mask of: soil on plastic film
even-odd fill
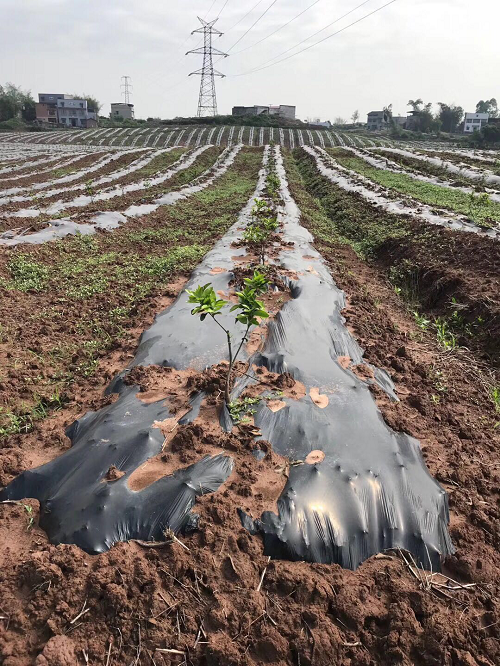
[[[415,217],[394,215],[374,206],[357,193],[346,192],[318,173],[312,157],[301,151],[295,151],[296,163],[308,191],[320,202],[323,212],[323,222],[315,230],[322,240],[337,235],[349,240],[359,251],[386,269],[386,274],[408,300],[413,301],[414,309],[436,318],[443,318],[454,333],[458,343],[483,355],[497,367],[500,363],[500,242],[479,234],[447,229],[424,222]],[[415,213],[419,212],[417,203]]]
[[[101,151],[90,154],[84,153],[78,156],[73,153],[60,153],[57,161],[55,160],[48,165],[41,163],[22,170],[0,174],[0,190],[9,189],[13,187],[28,187],[34,183],[43,182],[52,178],[56,177],[57,172],[65,172],[61,175],[69,175],[70,172],[88,168],[94,165],[96,161],[101,159],[106,155],[106,151]],[[45,155],[41,154],[33,157],[33,161],[39,161],[44,158],[53,160],[54,155],[49,154]],[[12,162],[10,166],[16,166],[22,164],[28,167],[29,165],[25,158],[21,158]],[[64,163],[74,159],[71,163],[64,167]]]
[[[390,425],[419,438],[429,470],[450,493],[451,531],[457,552],[446,564],[445,573],[457,582],[452,590],[437,576],[432,587],[413,575],[398,553],[385,553],[369,559],[354,572],[336,566],[272,561],[262,555],[262,541],[243,530],[236,512],[238,506],[254,514],[274,503],[285,480],[286,464],[262,444],[267,458],[259,462],[252,454],[252,434],[243,428],[223,435],[208,412],[191,425],[165,428],[173,432],[162,463],[167,466],[190,460],[208,451],[224,449],[233,457],[236,469],[219,492],[199,498],[194,509],[201,515],[199,531],[157,548],[138,543],[118,544],[105,554],[91,557],[72,545],[51,546],[37,524],[37,502],[0,505],[0,617],[0,654],[6,666],[96,664],[191,664],[203,666],[288,665],[349,666],[383,664],[492,666],[500,660],[498,612],[498,517],[495,451],[497,415],[481,380],[487,371],[465,353],[443,354],[434,337],[421,331],[387,282],[384,271],[360,261],[350,247],[331,238],[317,243],[349,301],[343,315],[366,353],[366,361],[386,369],[394,379],[400,403],[388,403],[382,392],[375,389],[381,411]],[[165,368],[138,369],[128,379],[138,383],[145,401],[152,387],[180,395],[178,409],[182,415],[182,396],[193,384],[215,395],[220,391],[223,368],[215,368],[201,379]],[[6,482],[25,467],[29,450],[41,459],[53,457],[49,440],[36,431],[24,437],[23,452],[4,476]],[[292,182],[292,193],[303,210],[303,223],[314,231],[322,211],[297,182]],[[288,391],[295,390],[287,376],[266,378]],[[96,401],[82,399],[82,409],[95,408]],[[112,483],[116,472],[110,469],[107,482]],[[216,409],[209,399],[206,410]]]
[[[76,198],[86,195],[85,191],[76,191],[69,190],[64,193],[45,198],[35,205],[44,210],[54,203],[65,202],[66,206],[60,215],[67,216],[71,215],[73,220],[82,223],[88,222],[97,212],[124,210],[135,204],[150,203],[163,194],[183,186],[202,174],[213,166],[222,149],[210,148],[198,157],[191,166],[176,173],[158,185],[148,185],[148,175],[145,179],[144,174],[149,174],[147,167],[141,171],[134,172],[125,177],[126,182],[136,182],[145,181],[142,188],[125,194],[119,193],[111,198],[103,200],[96,199],[92,201],[92,196],[88,194],[89,202],[84,206],[71,206],[71,202]],[[27,222],[34,228],[46,226],[46,218],[50,218],[50,214],[43,213],[36,218],[6,217],[2,219],[0,210],[0,224],[4,230]],[[164,155],[162,171],[166,172],[171,165],[181,156],[182,151],[175,152]],[[30,201],[7,203],[5,210],[11,213],[15,211],[31,208]],[[122,179],[94,187],[97,195],[101,189],[120,189],[126,185]]]
[[[113,374],[126,366],[140,333],[179,291],[183,281],[213,244],[236,220],[238,214],[254,190],[262,158],[262,150],[244,149],[236,158],[230,170],[207,189],[174,205],[161,207],[150,215],[130,219],[126,225],[111,232],[100,232],[93,236],[70,238],[37,246],[23,246],[0,249],[0,424],[13,434],[11,447],[20,447],[24,431],[42,416],[67,405],[72,408],[65,418],[74,419],[83,408],[88,395],[100,396]],[[55,441],[59,447],[59,435],[52,433],[53,428],[41,420],[38,435],[45,443]],[[117,365],[108,363],[111,353]]]

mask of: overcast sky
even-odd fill
[[[9,81],[33,92],[86,93],[96,96],[103,104],[102,114],[108,114],[110,102],[120,101],[120,76],[131,75],[136,117],[158,116],[165,118],[196,115],[200,78],[186,74],[201,67],[202,56],[183,54],[199,45],[200,35],[189,35],[199,24],[197,16],[213,18],[222,10],[216,25],[225,34],[214,42],[216,47],[232,54],[215,66],[228,76],[217,80],[219,113],[230,113],[232,105],[275,104],[296,104],[298,118],[319,117],[324,120],[341,116],[347,118],[358,108],[364,121],[367,113],[392,102],[394,113],[405,113],[407,99],[421,97],[427,102],[456,102],[471,112],[479,99],[495,97],[500,100],[500,50],[499,46],[500,4],[498,0],[400,0],[317,46],[282,63],[259,72],[245,75],[290,49],[288,55],[336,31],[384,5],[390,0],[372,0],[295,50],[294,46],[359,5],[363,0],[320,0],[298,19],[258,45],[254,45],[312,4],[315,0],[261,0],[245,19],[245,14],[257,4],[257,0],[121,0],[0,0],[0,84]],[[231,48],[269,6],[267,14],[235,47]]]

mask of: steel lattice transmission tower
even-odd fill
[[[131,78],[130,76],[122,76],[121,78],[125,82],[121,84],[121,88],[123,88],[124,101],[125,105],[130,103],[130,90],[131,90],[133,86],[131,86],[129,82]]]
[[[185,54],[198,54],[203,55],[203,68],[188,75],[201,75],[201,81],[197,117],[212,115],[217,116],[217,106],[215,84],[215,76],[224,77],[225,75],[215,70],[213,64],[213,56],[227,57],[228,55],[212,47],[212,35],[222,36],[223,33],[213,27],[218,19],[208,22],[198,17],[202,26],[190,34],[203,33],[204,37],[204,47],[192,50]]]

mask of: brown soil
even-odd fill
[[[69,206],[62,211],[63,216],[72,216],[75,221],[85,223],[97,212],[109,210],[118,211],[123,210],[134,204],[149,203],[156,198],[169,191],[185,184],[186,174],[191,172],[194,166],[199,171],[203,171],[213,164],[220,153],[220,149],[210,149],[201,155],[194,165],[188,170],[179,172],[158,185],[119,195],[107,200],[89,202],[85,207],[73,207]],[[24,224],[29,224],[33,227],[40,228],[45,226],[50,215],[44,213],[37,218],[23,217],[2,217],[3,210],[10,212],[38,207],[44,209],[57,202],[68,202],[79,196],[87,196],[85,191],[70,191],[45,198],[32,204],[28,201],[8,203],[0,212],[0,226],[4,230]],[[101,187],[120,187],[127,182],[136,182],[144,179],[144,174],[139,170],[119,180],[104,185]],[[123,165],[113,162],[103,167],[102,171],[96,172],[96,178],[101,175],[105,175],[125,166],[133,160],[128,159]],[[180,157],[178,153],[173,152],[168,154],[171,159],[170,165]],[[81,179],[88,180],[95,174],[89,174]],[[166,163],[162,170],[167,171]],[[129,156],[122,156],[122,160]],[[96,194],[100,188],[96,187]]]
[[[93,165],[98,159],[103,158],[107,151],[103,151],[90,155],[86,154],[82,154],[80,158],[66,166],[58,166],[58,163],[62,163],[71,159],[71,155],[60,154],[60,160],[54,162],[49,171],[45,171],[48,167],[42,164],[30,168],[29,172],[23,169],[22,171],[0,175],[0,189],[9,189],[13,187],[25,187],[40,182],[44,182],[51,179],[52,173],[61,170],[61,169],[71,171],[87,168]],[[42,159],[43,155],[38,155],[36,159]]]
[[[205,432],[206,420],[179,429],[164,455],[163,471],[192,461],[209,450],[227,449],[235,461],[235,471],[221,492],[200,498],[195,509],[201,514],[200,531],[181,540],[188,550],[175,541],[154,549],[133,543],[116,545],[108,553],[93,557],[72,546],[51,546],[36,525],[27,530],[26,510],[17,504],[0,506],[3,557],[16,564],[1,571],[3,629],[0,652],[4,665],[87,663],[93,664],[120,663],[183,663],[182,655],[156,650],[178,650],[194,665],[315,664],[319,665],[445,664],[493,666],[500,657],[498,646],[498,515],[496,507],[498,466],[494,464],[495,413],[485,402],[483,385],[471,373],[469,359],[460,354],[442,355],[433,339],[420,332],[380,273],[360,262],[347,247],[338,245],[326,254],[341,285],[350,296],[345,316],[367,353],[367,361],[386,368],[393,376],[402,402],[390,403],[375,389],[384,416],[393,426],[420,438],[428,468],[450,493],[452,535],[458,553],[447,562],[445,573],[466,587],[450,590],[445,579],[434,577],[435,586],[428,590],[397,554],[385,554],[369,559],[355,573],[336,566],[266,561],[260,541],[242,529],[234,508],[240,507],[257,516],[262,508],[272,508],[285,480],[286,469],[277,457],[260,464],[250,452],[251,440],[243,435]],[[146,393],[168,369],[151,368],[132,377]],[[41,445],[34,437],[28,437],[35,448]],[[284,376],[281,385],[291,384]]]
[[[424,310],[437,316],[444,315],[449,317],[454,309],[452,299],[459,303],[458,312],[473,329],[473,335],[458,335],[458,343],[486,353],[495,364],[500,363],[500,304],[498,296],[500,292],[500,243],[473,233],[459,232],[438,228],[429,229],[424,223],[413,221],[411,225],[411,235],[404,239],[387,241],[379,250],[378,259],[385,267],[400,266],[402,280],[414,285],[416,294]]]
[[[443,353],[433,336],[420,330],[386,279],[384,270],[364,264],[347,245],[322,243],[320,248],[349,300],[343,316],[366,352],[366,362],[387,370],[394,380],[400,403],[389,402],[384,392],[372,387],[387,423],[418,438],[430,472],[450,494],[451,534],[458,552],[445,563],[446,578],[415,571],[401,553],[384,553],[371,558],[354,572],[336,566],[270,560],[262,554],[262,541],[243,530],[235,508],[240,507],[254,516],[274,506],[286,480],[287,462],[275,455],[267,442],[258,442],[267,459],[259,463],[252,453],[253,437],[244,427],[225,434],[218,429],[215,413],[223,366],[203,375],[204,382],[214,390],[195,423],[177,427],[147,484],[163,466],[163,472],[199,459],[206,451],[228,450],[236,465],[233,474],[218,492],[198,498],[195,509],[200,515],[200,530],[179,540],[168,538],[166,544],[119,543],[105,554],[91,557],[72,545],[51,546],[37,526],[36,503],[0,505],[0,657],[4,666],[96,664],[192,664],[196,666],[332,666],[389,666],[493,666],[500,661],[499,587],[498,434],[498,415],[488,397],[491,378],[487,370],[467,352]],[[166,368],[134,369],[127,381],[137,383],[146,400],[154,389],[174,403],[175,414],[182,414],[190,388],[199,388],[198,378]],[[39,458],[53,458],[56,447],[51,443],[59,428],[43,441],[39,432],[24,436],[21,449],[4,472],[4,483],[29,465],[31,450]],[[262,382],[249,390],[280,389],[289,397],[303,395],[293,378],[256,369]],[[173,393],[174,381],[181,382],[182,391]],[[84,403],[85,409],[96,407],[96,399]],[[60,434],[59,451],[69,444]],[[315,463],[315,451],[305,463]],[[324,396],[320,386],[314,397]]]
[[[446,229],[414,218],[394,215],[379,210],[359,195],[348,193],[336,187],[326,179],[316,174],[312,158],[307,157],[308,166],[315,175],[308,182],[308,191],[319,197],[326,214],[339,226],[330,232],[332,237],[336,234],[343,234],[357,243],[367,238],[374,244],[367,249],[376,263],[385,269],[394,284],[400,287],[408,300],[415,300],[415,309],[421,306],[423,312],[450,320],[455,310],[463,322],[463,327],[454,327],[458,344],[483,354],[497,366],[500,361],[500,243],[494,239],[474,233]],[[397,229],[391,237],[385,229]],[[470,328],[470,333],[465,329],[467,324]],[[388,240],[379,241],[379,236]],[[330,234],[324,233],[326,239]]]
[[[97,398],[117,371],[121,370],[127,365],[141,331],[151,324],[154,316],[178,295],[190,271],[198,262],[196,256],[186,269],[177,268],[170,274],[154,282],[146,293],[136,292],[149,277],[145,274],[118,289],[114,288],[82,298],[70,295],[58,285],[58,280],[38,292],[2,288],[1,281],[10,279],[7,263],[20,254],[57,275],[61,262],[89,260],[113,253],[113,267],[123,271],[150,258],[161,258],[174,248],[200,242],[208,249],[234,221],[247,196],[244,192],[234,196],[234,200],[200,205],[193,215],[194,199],[187,199],[174,206],[162,208],[145,217],[131,219],[128,224],[110,233],[100,233],[92,238],[98,250],[87,254],[74,239],[37,246],[13,248],[0,248],[0,411],[0,428],[4,412],[15,408],[17,413],[30,408],[36,396],[49,399],[56,389],[64,402],[75,403],[75,410],[68,415],[69,423],[83,409],[84,399],[90,393]],[[250,187],[254,189],[262,152],[242,151],[233,164],[231,174],[218,180],[214,187],[230,179],[244,179],[250,197]],[[90,357],[84,346],[98,340],[100,344],[91,357],[100,362],[95,372],[86,373]],[[117,308],[127,308],[128,315],[117,323],[108,315]],[[12,436],[12,446],[17,448],[23,436]],[[80,273],[73,281],[77,284],[88,277]],[[146,235],[142,241],[135,234],[143,231]],[[2,465],[0,461],[0,485],[2,481]],[[92,274],[93,268],[89,265],[88,274]]]

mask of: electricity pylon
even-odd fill
[[[121,77],[124,82],[121,86],[123,89],[124,100],[125,104],[129,104],[130,102],[130,90],[133,86],[130,85],[129,81],[131,77],[129,76],[123,76]]]
[[[213,66],[213,56],[227,57],[228,55],[212,47],[212,35],[217,35],[222,36],[223,33],[213,27],[217,19],[208,22],[198,17],[202,26],[190,34],[203,33],[204,37],[204,47],[189,51],[186,55],[191,53],[203,55],[203,68],[188,75],[201,75],[201,79],[197,117],[213,115],[217,116],[217,106],[215,84],[215,77],[218,76],[223,78],[225,75],[215,70]]]

